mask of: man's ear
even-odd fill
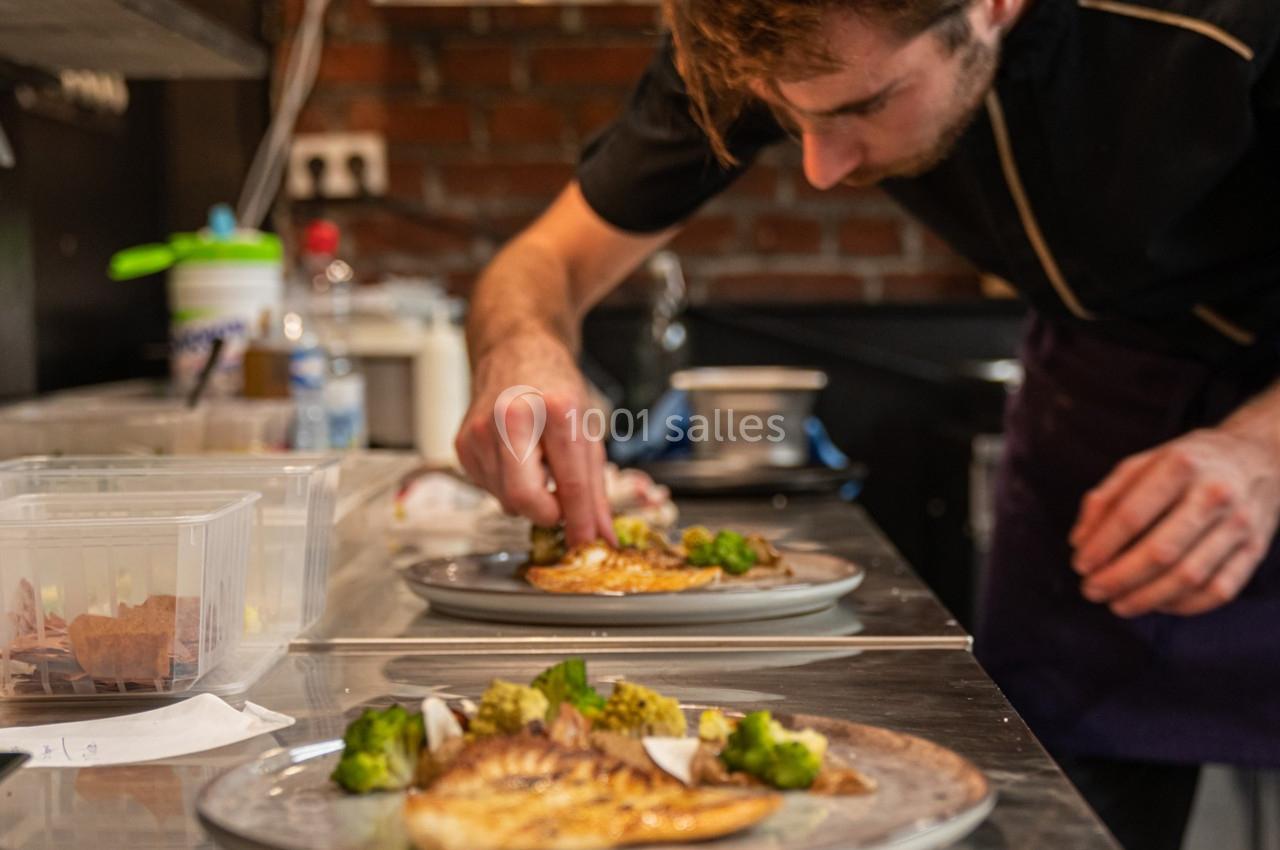
[[[1022,13],[1030,0],[975,0],[972,21],[979,37],[987,37],[1009,31]]]

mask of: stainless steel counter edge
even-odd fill
[[[552,652],[594,653],[645,652],[675,649],[700,652],[775,651],[846,649],[878,651],[901,650],[953,650],[972,651],[972,638],[968,636],[800,637],[682,637],[580,638],[358,638],[300,639],[290,642],[290,653],[332,654],[352,655],[396,653],[415,654],[488,655],[498,653],[530,654]]]

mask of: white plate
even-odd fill
[[[661,845],[666,850],[927,850],[949,846],[975,829],[990,813],[996,800],[983,773],[958,754],[923,739],[880,728],[820,717],[779,715],[788,726],[811,726],[829,737],[831,752],[875,780],[879,786],[873,794],[853,797],[818,797],[799,792],[787,793],[783,808],[756,827],[716,841],[689,845]],[[343,793],[328,778],[341,753],[342,741],[335,740],[287,749],[273,750],[214,779],[201,791],[196,804],[201,821],[219,843],[227,847],[281,850],[404,850],[408,845],[401,821],[403,794],[387,793],[359,797]]]
[[[829,554],[786,550],[780,552],[793,571],[793,575],[747,581],[733,580],[717,586],[674,593],[636,594],[558,594],[542,591],[515,575],[527,558],[526,553],[513,551],[426,560],[406,568],[403,575],[412,591],[429,602],[433,610],[451,616],[514,623],[562,625],[659,625],[723,623],[782,618],[826,609],[860,584],[866,574],[860,566]]]

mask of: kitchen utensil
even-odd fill
[[[789,467],[805,465],[809,455],[805,421],[811,414],[817,394],[827,383],[827,375],[818,370],[777,367],[717,367],[686,370],[672,374],[671,385],[687,394],[690,412],[686,433],[696,458],[741,459],[752,464]]]
[[[212,340],[211,347],[204,365],[201,369],[195,383],[187,397],[187,408],[192,409],[197,407],[212,374],[218,363],[219,358],[225,345],[224,337],[218,336]]]

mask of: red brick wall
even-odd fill
[[[385,200],[306,205],[286,211],[286,221],[321,212],[344,225],[346,251],[366,280],[390,273],[439,273],[463,290],[503,241],[531,220],[570,177],[580,145],[619,111],[634,80],[647,62],[659,33],[656,6],[375,7],[364,0],[333,0],[319,83],[302,117],[300,131],[378,130],[388,141],[390,192]],[[771,150],[752,171],[693,218],[676,242],[695,299],[907,301],[977,296],[977,276],[879,192],[847,189],[817,192],[804,181],[794,148]],[[302,9],[300,0],[284,0],[279,16],[280,45],[285,45]]]

